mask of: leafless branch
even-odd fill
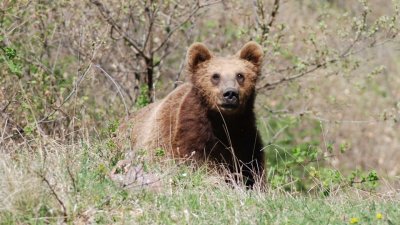
[[[338,60],[329,60],[315,65],[314,66],[314,67],[303,72],[293,75],[294,76],[285,77],[279,80],[267,83],[256,89],[262,89],[271,90],[276,88],[276,86],[299,78],[302,77],[307,74],[311,73],[328,64],[336,61]]]
[[[1,108],[1,112],[5,112],[9,106],[12,102],[13,101],[8,101],[8,102],[3,108],[2,110]],[[14,96],[15,96],[15,95],[14,94]],[[14,98],[14,97],[13,96],[13,98]]]
[[[259,10],[264,8],[263,7],[262,2],[261,2],[257,0],[253,0],[253,6],[255,18],[257,26],[261,27],[262,26],[262,22],[260,21],[264,21],[265,17],[264,16],[264,10]]]
[[[185,60],[183,60],[180,65],[179,67],[178,74],[177,72],[174,84],[174,89],[178,86],[179,80],[181,75],[184,68],[185,62],[186,64]]]
[[[202,4],[201,5],[200,0],[198,0],[195,5],[194,7],[187,17],[180,23],[169,31],[166,38],[163,40],[159,46],[152,50],[152,53],[158,52],[169,40],[171,37],[175,32],[177,30],[183,26],[186,23],[201,9],[208,6],[216,4],[221,2],[220,0],[208,3]]]
[[[279,11],[280,5],[280,0],[274,0],[273,6],[269,16],[269,20],[267,23],[265,14],[265,10],[263,2],[258,0],[253,0],[253,5],[255,13],[255,19],[257,24],[261,29],[261,37],[260,42],[262,43],[266,41],[267,41],[271,28],[273,25],[275,21]]]
[[[90,63],[87,67],[85,71],[79,78],[74,85],[73,89],[69,94],[63,101],[59,106],[55,107],[55,109],[46,116],[45,116],[37,122],[39,124],[45,121],[50,117],[54,115],[66,102],[68,102],[73,95],[77,90],[80,84],[84,78],[88,73],[89,72],[92,65],[92,63]]]
[[[77,191],[76,180],[72,173],[69,163],[67,166],[67,172],[71,180],[74,191]]]
[[[273,25],[275,21],[279,10],[280,4],[280,0],[275,0],[273,6],[273,8],[270,15],[270,21],[269,21],[265,31],[264,32],[263,39],[264,37],[266,38],[262,41],[266,41],[268,37],[270,30]]]
[[[114,80],[116,79],[113,79],[111,75],[104,70],[100,65],[95,65],[95,67],[99,69],[108,79],[112,81],[112,82],[115,86],[117,89],[117,91],[120,96],[125,108],[126,114],[128,117],[129,115],[129,110],[127,106],[126,102],[121,91],[120,85]]]
[[[129,35],[124,32],[120,25],[118,25],[111,15],[111,12],[98,0],[90,0],[91,3],[95,5],[96,5],[104,19],[112,26],[112,29],[119,33],[123,38],[126,41],[136,50],[138,54],[140,54],[143,58],[147,59],[149,58],[139,47],[138,43],[134,40],[129,37]]]
[[[312,68],[294,75],[287,77],[285,77],[279,80],[267,83],[257,88],[257,90],[263,89],[270,90],[274,89],[281,84],[300,78],[306,75],[316,71],[321,68],[325,67],[330,64],[335,63],[348,57],[362,52],[368,49],[370,49],[376,47],[381,46],[389,42],[393,41],[392,37],[379,42],[374,42],[354,51],[352,50],[355,46],[354,42],[350,43],[351,48],[347,47],[344,51],[343,53],[339,54],[337,58],[327,60],[322,62],[319,62],[309,65],[313,67]]]
[[[6,122],[7,123],[13,127],[15,127],[19,135],[20,134],[24,133],[24,130],[22,126],[21,126],[8,115],[5,111],[6,111],[6,107],[5,106],[1,112],[0,110],[0,116],[4,118]],[[4,139],[12,138],[17,134],[12,134],[14,135],[11,135]],[[8,103],[7,105],[9,105]]]
[[[51,192],[51,193],[55,198],[62,208],[63,218],[65,223],[69,222],[68,221],[68,215],[66,207],[64,203],[61,199],[59,195],[57,193],[54,188],[50,183],[50,182],[45,176],[45,175],[39,172],[36,172],[36,173],[48,187]]]
[[[153,28],[155,21],[155,19],[158,9],[157,7],[154,11],[151,11],[150,7],[147,6],[145,9],[145,10],[147,13],[147,14],[149,21],[148,31],[147,32],[145,42],[144,42],[142,51],[145,52],[148,43],[152,36]],[[151,49],[150,50],[151,52]]]
[[[5,139],[4,136],[6,132],[6,129],[8,124],[8,120],[6,119],[4,122],[3,132],[2,130],[1,134],[0,145],[0,147],[2,143]]]
[[[161,56],[160,55],[160,59],[154,64],[154,67],[160,67],[160,66],[163,61],[170,53],[170,45],[171,44],[167,43]],[[176,49],[181,43],[177,42],[179,43],[175,43],[175,45],[173,45],[172,49]]]

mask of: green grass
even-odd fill
[[[207,192],[189,189],[172,193],[171,195],[159,194],[154,194],[148,201],[144,201],[139,204],[143,211],[137,218],[138,221],[146,223],[176,224],[174,223],[186,224],[339,224],[348,223],[353,218],[357,218],[363,224],[385,224],[390,223],[397,224],[400,218],[400,214],[397,203],[386,203],[369,200],[331,199],[323,199],[307,197],[291,197],[283,195],[271,196],[264,194],[245,193],[239,191],[220,189],[214,190],[206,188]],[[376,218],[377,213],[381,213],[384,218],[380,220]]]
[[[158,188],[140,187],[123,188],[109,178],[108,174],[114,165],[110,163],[118,153],[109,149],[108,140],[103,143],[85,144],[78,146],[61,145],[54,142],[45,143],[34,153],[22,149],[1,153],[0,162],[0,224],[52,224],[64,222],[71,224],[79,223],[112,224],[136,223],[145,224],[348,224],[352,221],[361,224],[400,224],[399,192],[392,198],[385,197],[349,188],[339,190],[327,197],[321,197],[298,193],[269,189],[265,192],[253,191],[242,188],[233,188],[226,184],[222,178],[204,168],[193,169],[189,166],[160,160],[156,163],[146,162],[146,172],[160,174],[161,182]],[[377,220],[377,214],[382,214],[382,218]],[[64,219],[64,212],[68,216]]]

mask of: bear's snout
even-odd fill
[[[239,93],[237,89],[231,88],[227,88],[223,93],[223,102],[222,107],[227,108],[237,108],[239,105]]]

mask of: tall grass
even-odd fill
[[[362,224],[395,224],[400,222],[400,193],[394,190],[381,194],[368,192],[349,187],[337,189],[328,196],[289,192],[279,188],[273,188],[269,184],[266,191],[249,190],[241,186],[233,187],[225,182],[224,177],[204,167],[194,169],[188,164],[182,164],[160,158],[158,164],[147,164],[145,173],[154,175],[157,185],[142,185],[138,183],[124,187],[113,181],[109,175],[114,166],[110,163],[115,156],[106,141],[83,141],[78,144],[70,145],[60,144],[48,138],[43,138],[41,145],[35,152],[29,152],[23,145],[7,151],[2,150],[0,161],[0,224],[88,223],[109,224],[139,223],[144,224],[316,224],[342,224],[357,220]]]

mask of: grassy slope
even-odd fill
[[[164,173],[162,183],[157,189],[139,188],[123,189],[110,180],[107,175],[112,166],[109,162],[113,161],[116,154],[110,150],[109,144],[90,144],[79,146],[65,146],[52,142],[43,145],[42,150],[35,153],[1,153],[0,162],[0,224],[36,224],[63,222],[63,210],[58,198],[66,208],[67,223],[129,224],[133,222],[144,224],[345,224],[358,219],[360,224],[400,224],[400,210],[398,193],[392,198],[376,196],[356,190],[341,190],[329,197],[310,197],[293,193],[283,193],[276,190],[270,190],[265,193],[244,190],[240,188],[231,188],[214,175],[210,174],[204,169],[193,170],[184,165],[147,165],[149,171]],[[376,214],[381,212],[383,219],[377,219]]]

